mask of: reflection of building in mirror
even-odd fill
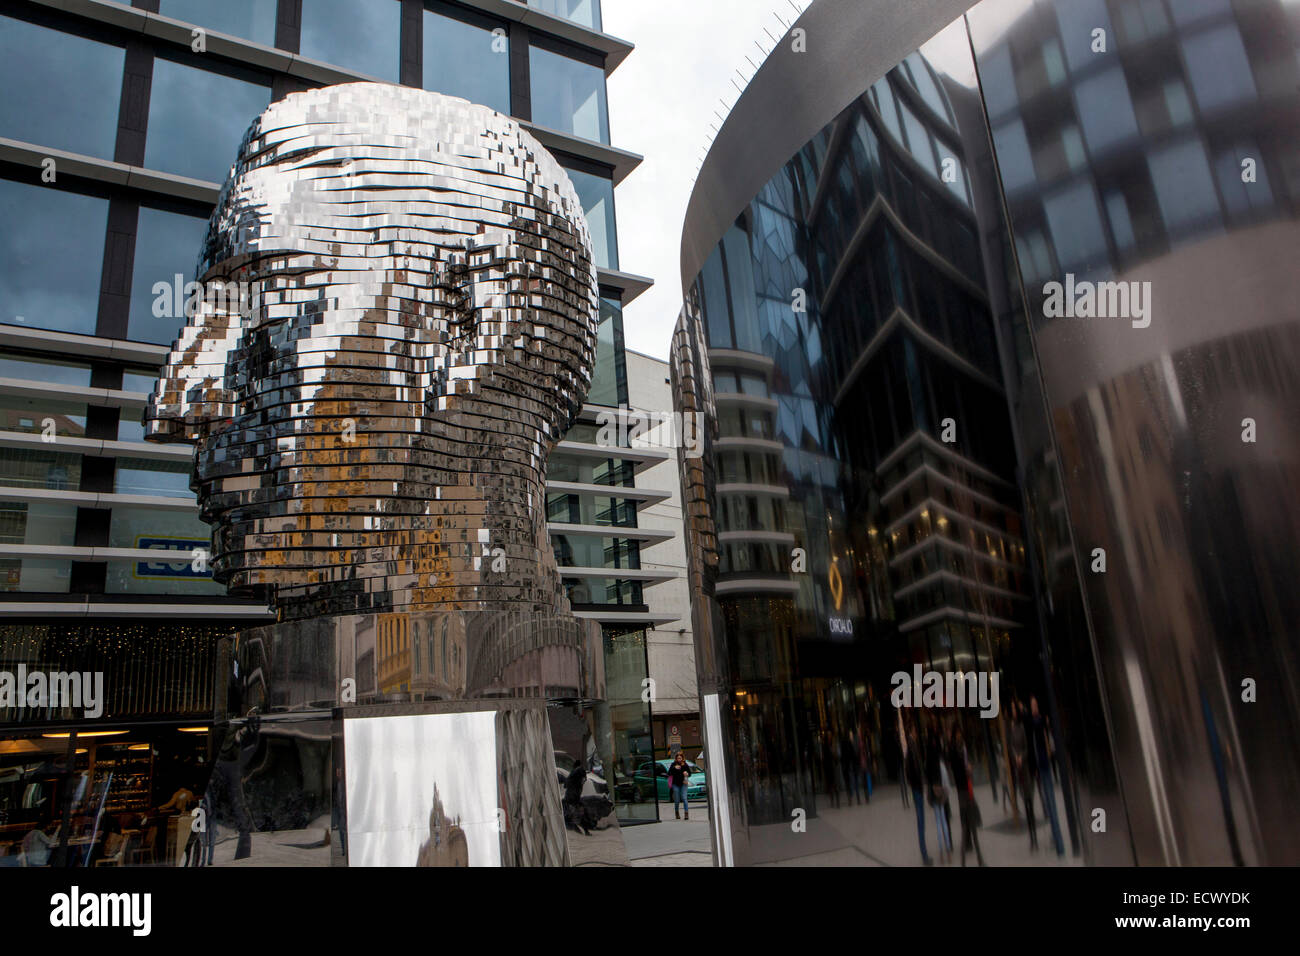
[[[500,864],[498,813],[498,752],[494,711],[465,713],[387,716],[345,720],[347,838],[349,866],[495,866]]]
[[[452,819],[446,813],[435,783],[433,804],[429,818],[429,839],[421,846],[415,865],[422,867],[464,867],[469,865],[468,846],[464,831],[459,825],[459,818]]]

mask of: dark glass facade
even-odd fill
[[[1296,554],[1295,516],[1275,484],[1294,469],[1300,446],[1278,410],[1295,406],[1294,230],[1297,161],[1296,9],[1286,3],[984,2],[888,69],[769,177],[686,278],[686,303],[673,344],[676,401],[712,420],[706,459],[682,462],[704,722],[711,760],[726,772],[714,801],[716,858],[727,864],[791,860],[917,864],[943,847],[930,806],[920,846],[908,755],[924,754],[920,778],[964,760],[935,737],[960,731],[982,817],[981,846],[990,863],[1279,863],[1298,859],[1280,807],[1292,798],[1300,763],[1295,746],[1293,603],[1283,582]],[[1000,713],[892,706],[892,676],[915,668],[999,676]],[[1108,280],[1140,285],[1097,292],[1127,306],[1121,315],[1055,310],[1050,281],[1072,290]],[[865,4],[835,28],[859,31],[888,12]],[[1242,701],[1245,678],[1273,687],[1270,706]],[[951,840],[961,844],[965,809],[952,799]],[[1024,796],[1034,805],[1038,851],[1026,833]],[[1016,756],[1028,752],[1035,767],[1021,779]],[[1249,440],[1247,418],[1274,437]],[[1017,702],[1041,717],[1017,720]],[[828,25],[814,3],[810,24]]]
[[[1280,2],[1116,2],[1007,3],[998,21],[981,5],[968,14],[1029,317],[1027,337],[1033,344],[1055,438],[1025,429],[1026,459],[1057,458],[1065,492],[1040,524],[1068,521],[1084,587],[1134,857],[1140,862],[1280,864],[1300,861],[1300,842],[1285,810],[1300,796],[1300,713],[1290,689],[1297,666],[1295,631],[1300,609],[1288,580],[1300,553],[1300,512],[1286,492],[1300,468],[1300,438],[1286,420],[1298,405],[1296,252],[1300,249],[1300,94],[1297,86],[1300,9]],[[1055,318],[1046,302],[1046,284],[1069,273],[1076,283],[1126,283],[1148,297],[1144,317]],[[1051,633],[1058,662],[1077,655],[1064,628]],[[1106,572],[1094,571],[1096,548],[1106,552]],[[1096,27],[1107,31],[1104,50],[1091,37]],[[1248,701],[1244,682],[1256,682],[1259,695]],[[1031,358],[1015,359],[1028,379]]]

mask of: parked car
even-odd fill
[[[637,793],[640,799],[649,800],[653,794],[661,801],[666,802],[670,801],[668,769],[672,762],[669,758],[641,764],[633,774]],[[703,800],[707,798],[707,781],[705,771],[697,764],[688,760],[687,765],[690,775],[687,782],[687,800]]]

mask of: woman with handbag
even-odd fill
[[[949,765],[953,778],[954,787],[957,791],[962,832],[962,847],[961,862],[964,867],[967,852],[973,846],[980,866],[986,866],[978,839],[979,811],[975,799],[968,756],[960,725],[954,726],[949,753]]]
[[[685,819],[689,821],[689,805],[687,801],[687,785],[690,772],[683,753],[679,751],[675,756],[668,772],[670,793],[676,818],[681,818],[680,813],[685,812]]]
[[[927,734],[926,757],[926,779],[928,803],[933,809],[937,833],[938,853],[940,862],[950,862],[953,850],[952,839],[947,817],[948,792],[944,780],[946,773],[943,763],[943,749],[940,745],[940,737],[932,730]]]

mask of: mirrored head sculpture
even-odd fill
[[[609,729],[588,707],[604,696],[600,628],[570,614],[545,528],[545,461],[586,398],[594,362],[599,302],[592,248],[578,195],[558,162],[518,123],[489,109],[440,94],[384,84],[356,83],[291,94],[268,107],[248,130],[212,216],[200,256],[192,314],[172,349],[146,413],[147,438],[197,443],[193,483],[203,519],[213,527],[211,570],[234,593],[266,594],[278,623],[245,631],[233,640],[224,677],[230,732],[256,714],[260,736],[275,732],[263,715],[321,714],[353,704],[487,708],[484,699],[519,699],[577,707],[596,739]],[[514,828],[557,824],[557,801],[501,808]],[[557,788],[550,739],[521,744],[547,787]],[[240,794],[231,815],[242,832],[258,814],[249,795],[226,780],[220,792]],[[544,850],[516,862],[554,863],[555,841],[535,841]],[[336,754],[335,782],[317,789],[337,789],[344,761]]]
[[[233,589],[265,585],[282,619],[390,609],[556,607],[558,588],[541,508],[546,455],[576,414],[591,382],[599,299],[590,242],[577,194],[555,159],[512,119],[464,101],[410,88],[359,83],[297,93],[271,105],[249,130],[210,224],[199,264],[204,296],[172,352],[147,415],[150,438],[198,441],[196,483],[204,520],[213,525],[213,575]]]

